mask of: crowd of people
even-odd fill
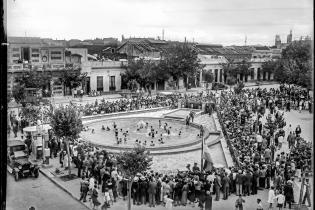
[[[253,194],[257,194],[257,189],[269,189],[271,186],[275,192],[275,196],[269,196],[268,202],[270,206],[278,199],[278,206],[285,206],[287,202],[290,209],[292,203],[295,202],[293,194],[293,182],[296,176],[298,181],[301,181],[301,175],[305,173],[307,177],[311,167],[311,156],[312,146],[310,142],[301,138],[301,129],[299,124],[294,131],[290,124],[286,133],[283,129],[286,123],[283,117],[283,111],[290,111],[292,103],[285,104],[281,103],[281,98],[287,98],[290,90],[292,92],[298,92],[293,88],[288,88],[282,85],[280,90],[271,89],[270,91],[263,89],[248,89],[243,91],[238,95],[228,92],[222,92],[220,102],[217,106],[219,116],[223,125],[223,130],[232,148],[238,167],[234,169],[236,174],[232,181],[231,189],[238,194],[248,195]],[[289,150],[285,151],[281,147],[285,140],[287,138]],[[263,118],[267,111],[267,122],[263,123]],[[283,193],[285,202],[278,198]],[[302,92],[299,98],[308,98]],[[309,202],[309,192],[306,196]],[[275,126],[269,126],[270,123]]]
[[[182,96],[178,94],[149,98],[123,99],[113,102],[97,101],[93,104],[76,107],[86,115],[90,115],[94,113],[105,113],[166,106],[176,107],[179,100],[193,101],[198,104],[207,103],[215,101],[215,106],[223,131],[234,157],[235,166],[227,168],[217,168],[213,167],[209,170],[205,170],[196,163],[192,167],[188,164],[185,171],[179,171],[175,174],[164,174],[154,171],[139,172],[134,179],[131,188],[131,195],[134,205],[147,205],[151,207],[162,205],[169,209],[173,206],[198,206],[207,210],[212,209],[212,195],[215,202],[221,199],[227,200],[232,193],[238,196],[234,206],[239,209],[243,209],[246,196],[257,195],[258,190],[269,189],[267,202],[271,206],[276,205],[280,209],[288,204],[289,208],[297,201],[294,195],[294,181],[301,181],[303,174],[308,178],[312,170],[311,164],[312,144],[301,137],[301,130],[300,125],[294,129],[291,125],[284,131],[285,124],[291,124],[284,119],[283,112],[293,109],[308,109],[311,113],[310,98],[308,93],[295,87],[282,86],[278,89],[272,89],[268,90],[259,88],[242,90],[240,94],[226,91],[222,91],[220,96],[211,93],[206,95],[201,94],[197,96]],[[81,177],[80,198],[84,203],[90,200],[92,207],[106,209],[113,205],[119,199],[126,200],[128,189],[128,177],[124,177],[117,164],[115,156],[102,149],[95,147],[80,139],[74,142],[70,147],[71,160],[78,170],[78,177]],[[59,158],[61,167],[65,168],[69,167],[66,147],[62,140],[50,135],[49,146],[51,150],[51,158]],[[311,207],[310,198],[309,182],[306,178],[306,192],[303,196],[303,202],[307,201]],[[262,210],[262,199],[257,199],[257,209]],[[284,150],[282,145],[286,138],[290,149]],[[269,125],[276,121],[276,128]],[[269,120],[263,122],[266,115]]]

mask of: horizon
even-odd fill
[[[22,1],[18,0],[8,0],[3,2],[7,5],[4,23],[7,24],[7,36],[51,38],[61,40],[77,39],[82,40],[100,38],[115,38],[121,41],[122,34],[127,40],[129,37],[162,39],[162,33],[164,29],[164,41],[185,41],[206,44],[220,44],[224,46],[235,45],[244,45],[247,37],[247,45],[259,45],[274,46],[275,35],[280,35],[281,43],[286,43],[287,36],[292,29],[293,41],[303,36],[313,36],[313,2],[309,0],[296,1],[292,0],[267,0],[262,2],[257,0],[212,0],[210,4],[207,0],[197,0],[192,3],[188,0],[175,0],[171,1],[163,0],[115,0],[104,0],[82,1],[69,0],[65,2],[58,0],[53,1],[35,0]]]

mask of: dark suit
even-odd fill
[[[222,198],[226,200],[227,198],[228,200],[229,190],[230,185],[230,181],[229,177],[225,176],[224,177],[222,180],[223,187],[223,191],[224,197]]]
[[[250,193],[251,189],[252,179],[252,175],[249,173],[248,172],[245,176],[245,181],[244,185],[245,187],[244,192],[245,196],[247,194],[249,196],[251,192]]]
[[[149,200],[149,206],[151,207],[153,206],[154,208],[155,204],[155,198],[157,187],[157,183],[153,181],[150,181],[149,184],[148,188]]]

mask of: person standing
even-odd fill
[[[83,200],[83,202],[86,202],[86,197],[89,189],[88,188],[89,183],[86,181],[84,176],[82,176],[82,179],[80,185],[81,183],[80,190],[80,199],[79,199],[80,201]]]
[[[220,188],[222,187],[221,182],[221,180],[220,175],[219,177],[217,173],[214,181],[214,185],[216,197],[215,200],[218,201],[219,201],[220,197]]]
[[[298,125],[295,130],[296,136],[299,137],[300,137],[301,132],[301,128],[300,125]]]
[[[227,177],[227,173],[226,172],[222,180],[223,184],[223,192],[224,194],[223,199],[226,200],[228,199],[229,191],[230,184],[230,180],[228,176]]]
[[[256,210],[263,210],[263,206],[261,201],[262,200],[258,198],[257,201],[257,206]]]
[[[210,191],[206,191],[205,202],[205,210],[212,210],[212,197]]]
[[[240,171],[239,169],[238,174],[236,174],[236,180],[235,178],[236,188],[236,195],[242,195],[243,193],[242,187],[243,181],[243,175],[241,169]]]
[[[278,206],[279,210],[282,210],[282,208],[284,204],[285,200],[285,196],[282,194],[282,190],[280,190],[279,193],[275,198],[277,201],[277,208]]]
[[[269,209],[271,210],[273,208],[273,204],[275,199],[275,193],[274,188],[272,185],[271,188],[268,193],[268,201],[267,201],[269,204]]]
[[[239,210],[243,210],[243,203],[245,203],[245,201],[240,194],[239,197],[236,201],[235,204],[236,209]]]
[[[285,199],[284,208],[286,208],[286,204],[288,203],[289,207],[290,210],[291,208],[291,203],[295,202],[294,201],[294,194],[293,190],[292,183],[289,179],[284,187],[284,193]]]
[[[149,207],[155,207],[155,198],[157,186],[157,184],[154,179],[155,178],[150,177],[150,180],[148,188],[149,200]]]
[[[305,195],[304,193],[302,204],[305,204],[307,198],[307,200],[310,208],[311,206],[310,192],[310,190],[311,192],[310,187],[309,179],[304,180],[307,182],[304,183],[305,187],[304,185],[305,189]]]

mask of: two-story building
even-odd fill
[[[99,61],[91,61],[88,59],[89,55],[87,49],[83,48],[67,48],[63,40],[54,42],[56,40],[46,39],[42,39],[38,37],[8,37],[9,46],[8,47],[8,92],[12,92],[13,86],[17,84],[15,78],[20,76],[27,71],[37,71],[43,74],[49,75],[50,81],[47,81],[47,83],[43,89],[47,90],[55,96],[61,96],[71,94],[71,90],[63,84],[61,78],[63,75],[64,70],[69,71],[79,71],[82,73],[86,72],[87,76],[86,80],[82,86],[85,92],[88,93],[93,90],[102,92],[115,91],[120,91],[121,87],[121,74],[124,70],[122,67],[122,62],[116,61],[103,62]]]

